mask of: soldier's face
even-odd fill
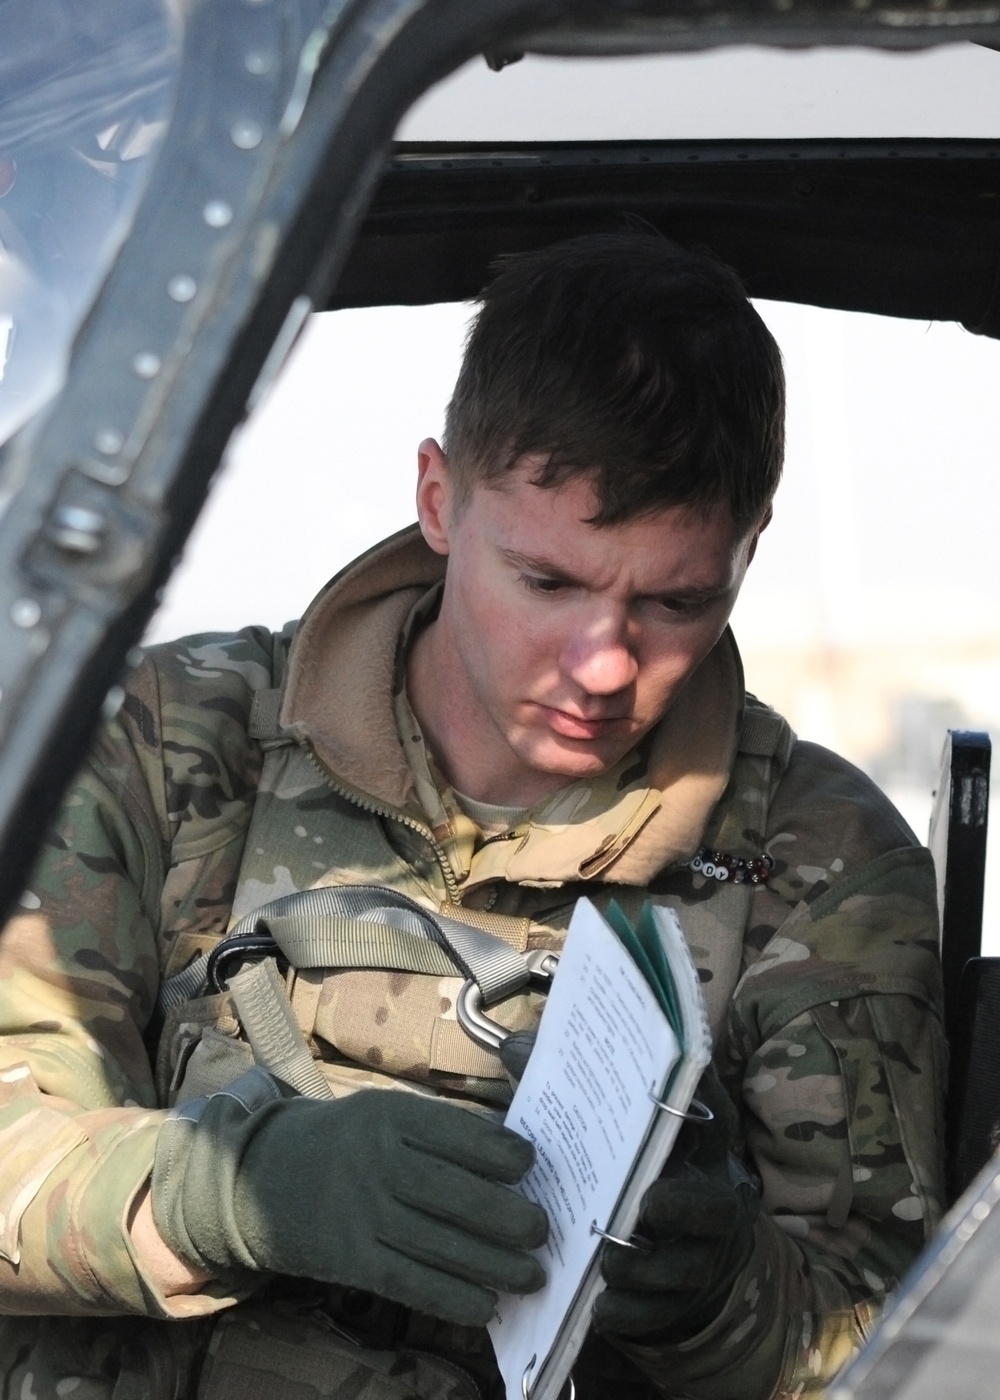
[[[450,697],[439,702],[451,711],[441,730],[459,742],[477,732],[484,767],[497,771],[497,802],[520,789],[562,785],[567,780],[600,774],[615,764],[658,722],[725,628],[760,533],[739,531],[724,505],[704,515],[679,506],[619,525],[598,527],[586,523],[598,506],[588,480],[576,479],[556,490],[532,485],[530,461],[512,471],[501,488],[477,486],[461,504],[456,501],[445,459],[433,442],[421,445],[418,502],[425,539],[450,560],[434,650]]]

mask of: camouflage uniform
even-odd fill
[[[256,628],[153,648],[129,676],[125,702],[76,781],[0,946],[0,1356],[11,1397],[107,1397],[124,1354],[116,1396],[148,1394],[129,1370],[134,1353],[195,1351],[235,1292],[218,1282],[196,1296],[164,1299],[143,1272],[125,1226],[130,1204],[148,1178],[163,1107],[211,1076],[216,1050],[232,1053],[238,1028],[226,995],[204,996],[158,1014],[157,990],[251,908],[290,890],[355,881],[390,883],[432,906],[470,910],[520,946],[559,946],[575,898],[618,899],[633,915],[647,896],[677,909],[702,973],[721,1073],[741,1111],[744,1155],[763,1183],[755,1250],[719,1317],[699,1337],[670,1348],[587,1346],[575,1378],[583,1395],[606,1387],[723,1400],[814,1395],[859,1342],[885,1294],[924,1242],[941,1209],[941,1064],[935,884],[929,859],[892,807],[860,773],[818,746],[794,741],[782,720],[743,693],[738,657],[728,633],[702,665],[658,728],[612,772],[548,800],[502,838],[483,840],[437,774],[404,696],[401,640],[432,602],[442,563],[407,531],[355,562],[315,601],[294,636]],[[371,1084],[502,1106],[510,1088],[496,1061],[466,1038],[453,1016],[457,980],[368,970],[295,977],[291,999],[335,1093]],[[465,1357],[488,1385],[492,1371],[483,1336],[395,1310],[391,1341]],[[776,863],[769,884],[754,887],[708,878],[688,865],[702,844],[750,859],[768,850]],[[539,1007],[529,1000],[503,1008],[511,1024],[530,1024]],[[142,1319],[196,1319],[169,1327]]]

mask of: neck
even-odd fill
[[[407,690],[409,701],[429,747],[447,782],[457,791],[477,801],[525,810],[561,790],[574,780],[564,775],[538,772],[528,767],[511,749],[486,710],[481,706],[458,658],[443,605],[441,614],[415,638],[407,663]]]

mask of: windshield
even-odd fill
[[[59,388],[73,338],[130,223],[157,148],[167,128],[179,55],[179,26],[170,0],[87,0],[85,6],[65,0],[0,0],[0,445],[5,441]]]

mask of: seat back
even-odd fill
[[[945,741],[928,838],[937,873],[939,910],[941,918],[941,951],[945,1004],[945,1027],[950,1041],[956,1027],[962,974],[969,960],[980,955],[984,891],[991,746],[990,735],[977,731],[949,730]]]
[[[952,1196],[958,1196],[994,1151],[994,1130],[1000,1119],[1000,958],[980,957],[985,876],[991,745],[988,733],[954,730],[947,734],[930,826],[929,843],[937,870],[945,1021],[951,1063],[947,1110],[947,1152]]]

